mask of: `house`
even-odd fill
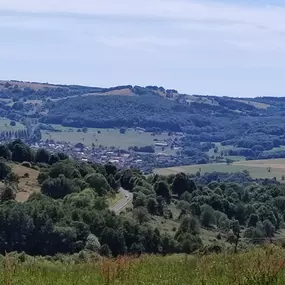
[[[166,142],[156,142],[155,145],[157,147],[167,147],[168,145],[168,143]]]

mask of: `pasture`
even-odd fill
[[[200,169],[201,174],[208,173],[216,171],[217,172],[232,173],[241,172],[245,170],[249,171],[250,176],[254,178],[272,178],[276,177],[277,181],[283,181],[281,176],[285,176],[285,159],[271,159],[267,160],[243,161],[238,161],[228,165],[225,163],[210,164],[198,165],[193,165],[176,167],[160,169],[155,169],[155,173],[162,175],[166,175],[175,174],[182,172],[190,174],[196,174]]]
[[[25,126],[22,124],[18,122],[16,122],[16,126],[11,126],[10,124],[11,120],[8,119],[3,117],[0,117],[0,132],[10,131],[14,131],[21,130],[25,129]]]
[[[77,129],[73,128],[65,127],[54,125],[55,128],[61,130],[61,132],[42,131],[42,139],[44,140],[51,139],[58,142],[66,142],[74,144],[78,143],[82,143],[87,146],[92,146],[93,142],[96,147],[100,145],[110,147],[117,147],[126,149],[132,146],[137,146],[139,147],[149,145],[154,145],[155,143],[154,139],[162,141],[169,139],[168,133],[162,133],[161,135],[157,135],[153,136],[151,133],[143,132],[138,131],[133,129],[128,129],[124,135],[120,133],[119,129],[103,129],[89,128],[87,133],[81,132],[77,132]]]
[[[235,147],[231,145],[228,145],[224,146],[220,143],[215,143],[216,147],[218,148],[218,152],[216,153],[215,153],[213,148],[209,150],[208,155],[210,157],[214,156],[215,158],[219,156],[223,156],[225,159],[228,158],[232,160],[237,161],[245,160],[245,157],[243,156],[233,156],[227,155],[228,151],[231,150],[238,150],[242,148]]]
[[[233,99],[233,101],[234,101],[247,104],[253,106],[258,109],[266,109],[270,107],[270,105],[268,104],[263,103],[259,102],[257,102],[249,100],[243,99]]]
[[[40,192],[40,186],[37,180],[37,179],[39,172],[38,170],[35,170],[31,168],[25,167],[19,164],[15,164],[13,162],[10,166],[12,167],[12,171],[18,175],[20,177],[17,191],[16,196],[16,201],[19,202],[25,202],[33,192]],[[4,187],[4,183],[0,181],[0,189],[1,191]],[[29,176],[25,177],[24,176],[25,174]]]
[[[16,201],[21,202],[23,202],[27,200],[32,193],[36,192],[40,192],[40,186],[37,180],[38,175],[40,171],[27,167],[23,166],[19,164],[12,164],[11,166],[14,173],[18,174],[20,178],[18,186],[18,190],[16,196]],[[24,177],[25,174],[28,174],[28,177]]]

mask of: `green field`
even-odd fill
[[[269,154],[278,152],[282,152],[285,151],[285,147],[283,144],[282,146],[274,148],[270,150],[264,151],[265,154]]]
[[[22,124],[18,122],[16,122],[16,126],[10,126],[10,122],[12,121],[6,118],[0,117],[0,132],[9,131],[15,131],[25,129],[25,126]]]
[[[210,157],[215,156],[213,157],[222,156],[222,153],[227,153],[230,150],[236,150],[240,149],[240,148],[232,146],[233,145],[228,145],[224,146],[220,143],[215,143],[216,147],[218,148],[218,152],[216,153],[215,153],[213,148],[209,150],[208,155]],[[224,154],[223,156],[224,158],[228,158],[236,161],[240,161],[245,160],[245,157],[243,156],[232,156],[226,155]]]
[[[131,129],[127,130],[126,134],[120,134],[119,129],[103,129],[89,128],[87,133],[77,132],[77,129],[55,125],[54,127],[58,129],[62,130],[62,132],[56,132],[42,131],[42,140],[51,139],[56,141],[60,141],[69,142],[73,144],[79,143],[83,143],[87,146],[91,146],[93,142],[97,146],[101,145],[109,147],[115,146],[113,147],[127,148],[133,146],[137,146],[139,147],[149,145],[154,145],[154,139],[162,140],[169,139],[167,132],[160,135],[151,136],[151,133],[141,132]]]
[[[115,259],[104,258],[100,260],[95,253],[93,259],[81,253],[75,257],[73,262],[67,258],[58,256],[58,261],[49,260],[42,258],[31,258],[22,254],[10,257],[11,256],[2,257],[0,277],[0,284],[23,284],[28,285],[37,284],[46,285],[50,284],[65,285],[91,285],[95,284],[102,285],[135,285],[139,284],[150,285],[175,285],[179,284],[184,285],[226,285],[230,284],[235,285],[281,285],[285,284],[284,257],[285,254],[284,249],[272,245],[262,248],[258,248],[246,253],[243,252],[236,254],[231,253],[213,254],[202,256],[177,255],[165,256],[143,256],[139,258],[127,257],[119,257]]]
[[[256,178],[272,178],[276,177],[277,181],[282,181],[282,176],[285,175],[285,159],[272,159],[270,160],[243,161],[237,161],[230,165],[225,164],[227,163],[215,164],[193,165],[177,167],[168,168],[160,169],[156,169],[155,172],[156,173],[163,175],[178,174],[176,173],[182,172],[191,174],[195,174],[197,171],[201,170],[202,175],[207,172],[212,172],[216,171],[217,172],[232,173],[241,172],[245,170],[249,171],[251,177]]]

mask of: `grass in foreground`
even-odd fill
[[[285,250],[271,246],[264,249],[257,249],[248,253],[214,255],[199,257],[177,255],[164,257],[154,256],[145,256],[138,258],[125,257],[114,259],[106,259],[96,262],[90,262],[75,264],[63,264],[58,262],[42,261],[35,261],[31,260],[24,263],[16,263],[8,257],[4,259],[0,273],[0,284],[40,284],[45,285],[49,284],[70,285],[108,284],[117,285],[135,285],[139,284],[150,285],[174,285],[179,284],[186,285],[193,284],[226,285],[231,284],[235,285],[280,284],[285,284],[285,273],[284,268]]]

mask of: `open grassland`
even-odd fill
[[[42,131],[42,140],[50,139],[61,142],[66,142],[74,144],[78,143],[82,143],[87,146],[91,146],[93,142],[96,146],[103,145],[101,146],[127,148],[133,146],[137,146],[139,147],[149,145],[154,145],[155,143],[154,139],[162,140],[162,141],[169,138],[167,132],[160,135],[151,136],[151,133],[137,131],[129,128],[125,134],[120,133],[119,129],[103,129],[89,128],[87,133],[79,132],[75,128],[63,127],[56,125],[54,127],[62,131],[58,132]]]
[[[17,174],[20,178],[19,182],[18,187],[19,188],[16,195],[16,201],[21,202],[22,202],[26,201],[33,192],[39,192],[40,190],[40,186],[37,180],[38,175],[40,171],[30,168],[17,164],[13,164],[12,167],[12,171]],[[28,176],[28,177],[24,178],[24,176],[27,172]]]
[[[22,124],[18,122],[16,122],[16,126],[10,126],[11,119],[10,121],[9,119],[2,117],[0,117],[0,132],[9,131],[14,131],[21,130],[25,129],[25,126]]]
[[[266,109],[270,107],[270,105],[268,104],[252,101],[244,99],[235,99],[232,101],[234,101],[247,104],[253,106],[258,109]]]
[[[245,170],[249,171],[251,177],[256,178],[272,178],[276,177],[277,180],[282,181],[282,176],[285,175],[285,159],[270,159],[268,160],[239,161],[235,162],[232,164],[228,165],[224,163],[197,165],[193,165],[177,167],[168,168],[160,169],[156,169],[155,172],[156,173],[163,175],[178,174],[176,173],[182,172],[191,174],[195,174],[200,170],[201,174],[208,173],[216,171],[217,172],[232,173],[241,172]]]
[[[0,91],[3,87],[4,89],[5,84],[8,83],[13,87],[17,85],[20,88],[30,88],[38,91],[46,88],[55,88],[59,87],[59,86],[51,84],[45,83],[28,82],[18,81],[9,81],[0,80]]]
[[[233,145],[228,145],[224,146],[220,143],[215,143],[216,148],[217,146],[218,151],[219,152],[215,153],[213,148],[209,150],[207,154],[211,157],[214,156],[214,157],[223,156],[225,159],[228,158],[235,161],[241,161],[245,160],[245,157],[243,156],[231,156],[226,154],[231,150],[238,150],[242,148],[231,146]]]
[[[85,260],[77,260],[76,264],[73,262],[46,261],[37,258],[35,259],[27,258],[25,262],[21,263],[14,258],[6,256],[1,263],[0,278],[0,284],[23,284],[27,285],[38,284],[45,285],[49,284],[66,285],[92,285],[96,284],[101,285],[135,285],[139,284],[150,285],[175,285],[179,284],[184,285],[227,285],[231,284],[236,285],[281,285],[285,284],[284,259],[285,253],[284,249],[278,248],[273,246],[269,246],[261,249],[256,249],[247,253],[198,256],[175,255],[163,257],[159,256],[143,256],[139,258],[124,257],[120,257],[116,259],[104,259],[99,261]]]

